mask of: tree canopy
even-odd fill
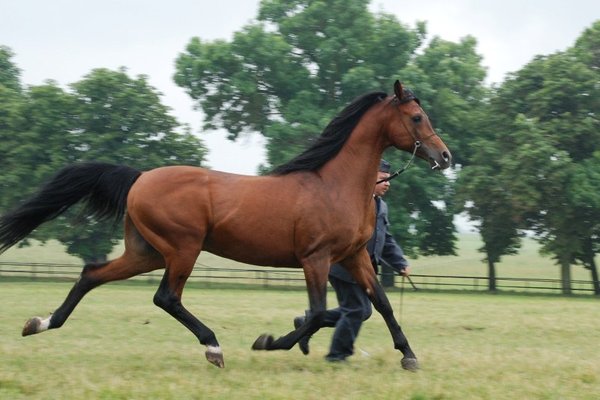
[[[593,261],[598,238],[594,200],[583,188],[595,185],[596,174],[591,162],[597,153],[598,117],[598,23],[584,32],[570,50],[550,55],[539,55],[499,86],[490,88],[483,84],[486,74],[476,50],[477,40],[468,36],[455,43],[436,36],[427,42],[426,24],[420,23],[413,29],[386,13],[370,13],[367,1],[291,1],[268,0],[261,2],[256,20],[237,32],[231,41],[204,41],[194,37],[177,60],[176,82],[187,91],[205,113],[206,128],[225,128],[233,139],[247,131],[259,132],[267,138],[267,164],[262,167],[263,172],[293,157],[319,132],[343,105],[356,95],[373,90],[386,90],[396,77],[415,90],[438,132],[449,145],[457,165],[458,180],[427,173],[423,164],[393,183],[396,189],[389,192],[388,201],[393,204],[393,231],[410,254],[452,254],[454,233],[451,216],[466,205],[471,217],[479,222],[484,244],[481,250],[485,255],[491,277],[495,277],[494,265],[504,255],[517,253],[525,230],[532,230],[563,267],[563,281],[567,282],[570,265],[579,261],[595,272]],[[385,155],[393,164],[402,165],[403,155],[390,151]]]
[[[182,164],[201,165],[205,155],[205,150],[200,140],[188,132],[179,132],[177,122],[161,102],[159,93],[149,85],[145,76],[131,78],[124,69],[117,71],[98,69],[92,71],[80,81],[73,83],[68,91],[51,82],[23,89],[19,79],[18,70],[11,60],[12,53],[3,47],[0,53],[0,64],[7,67],[0,76],[0,99],[2,118],[0,124],[0,166],[3,172],[0,176],[0,208],[6,210],[30,194],[45,180],[66,164],[87,160],[103,161],[129,165],[143,170],[170,164]],[[92,221],[82,224],[75,209],[54,223],[39,228],[32,237],[43,241],[52,238],[65,244],[69,253],[80,257],[87,261],[101,259],[106,256],[121,237],[120,231],[110,226]]]
[[[600,20],[583,33],[573,47],[563,52],[537,57],[506,80],[494,93],[483,119],[488,125],[483,139],[475,142],[486,156],[474,158],[463,174],[463,198],[472,200],[474,204],[470,211],[473,216],[482,221],[482,233],[487,244],[498,246],[502,241],[497,238],[485,239],[485,232],[488,226],[496,229],[510,222],[509,237],[513,237],[513,244],[499,249],[498,255],[514,252],[518,229],[532,229],[543,245],[543,250],[552,255],[560,265],[564,293],[570,293],[570,265],[579,261],[592,270],[596,293],[600,294],[594,257],[598,250],[598,198],[600,183],[597,164],[600,123],[598,116],[600,105],[600,79],[597,56],[600,52]]]
[[[600,126],[600,20],[584,31],[568,50],[537,56],[499,85],[487,87],[476,38],[467,36],[454,43],[438,36],[429,39],[424,21],[409,27],[392,14],[368,11],[369,0],[262,0],[254,20],[235,32],[231,40],[205,40],[193,37],[176,60],[175,82],[191,96],[203,113],[205,129],[225,129],[232,140],[253,131],[266,137],[267,161],[259,170],[264,174],[303,151],[342,108],[359,95],[374,91],[389,91],[397,78],[414,91],[437,131],[452,151],[456,168],[452,174],[433,173],[420,161],[393,183],[393,189],[385,196],[391,208],[391,230],[410,256],[455,253],[453,215],[465,209],[478,223],[484,244],[481,249],[488,266],[491,290],[495,290],[495,265],[504,256],[519,251],[522,235],[530,232],[559,264],[564,293],[570,293],[570,268],[578,263],[591,271],[596,293],[600,295],[596,259],[600,246]],[[0,209],[9,208],[62,165],[82,160],[112,161],[146,169],[167,164],[202,164],[206,150],[195,136],[180,127],[145,76],[129,77],[126,70],[95,69],[65,90],[53,82],[31,87],[23,85],[11,49],[0,45],[0,169]],[[94,226],[77,231],[69,215],[56,226],[38,230],[36,238],[57,238],[69,247],[69,251],[87,259],[108,253],[117,236]],[[391,150],[384,155],[397,169],[408,160],[409,155]],[[99,232],[110,240],[99,241]]]
[[[416,92],[442,132],[447,133],[446,141],[458,143],[472,131],[461,121],[460,115],[468,112],[484,94],[482,83],[486,72],[480,64],[481,57],[475,53],[475,40],[469,37],[456,44],[435,38],[421,55],[416,52],[424,45],[426,27],[423,22],[412,28],[400,22],[395,16],[384,13],[373,13],[368,10],[368,1],[293,1],[269,0],[261,2],[256,20],[235,33],[231,41],[218,40],[208,42],[194,37],[177,60],[176,83],[186,90],[204,112],[206,128],[225,128],[232,140],[247,131],[258,132],[267,138],[267,164],[261,170],[265,172],[299,154],[345,104],[358,95],[377,90],[391,91],[394,80],[399,78]],[[409,253],[416,254],[419,249],[426,254],[453,254],[454,242],[451,208],[435,205],[451,203],[451,186],[443,175],[429,174],[421,164],[421,170],[397,185],[396,195],[390,194],[388,199],[395,204],[393,229]],[[403,163],[403,156],[391,152],[385,155],[396,165]],[[455,118],[444,118],[444,110]],[[438,102],[445,105],[435,112]]]

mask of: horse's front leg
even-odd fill
[[[286,335],[276,339],[270,334],[263,334],[257,338],[252,347],[253,350],[289,350],[303,337],[312,335],[322,327],[326,309],[327,279],[329,271],[329,257],[324,255],[314,255],[302,260],[309,300],[310,312],[303,324]]]
[[[400,326],[393,315],[393,310],[389,301],[382,287],[376,277],[375,272],[371,264],[368,252],[365,250],[360,252],[356,255],[345,260],[342,263],[352,274],[357,283],[364,289],[371,300],[374,307],[382,316],[392,336],[394,348],[401,351],[404,357],[401,362],[403,368],[411,371],[415,371],[419,369],[419,365],[416,356],[412,350]]]

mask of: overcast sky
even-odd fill
[[[190,124],[195,134],[200,132],[202,113],[193,110],[191,99],[173,83],[174,61],[194,35],[206,40],[221,38],[227,39],[256,16],[259,0],[220,0],[216,1],[182,0],[159,1],[154,0],[0,0],[0,45],[7,45],[16,54],[13,60],[22,71],[22,82],[27,85],[38,85],[51,78],[63,86],[80,80],[93,69],[103,67],[114,69],[125,66],[130,75],[148,75],[150,84],[164,94],[162,101],[172,108],[172,113],[180,122]],[[418,19],[427,21],[429,38],[435,35],[454,42],[467,35],[473,35],[478,41],[477,52],[484,56],[483,63],[488,69],[488,83],[502,81],[506,73],[518,70],[537,54],[549,54],[572,46],[577,37],[596,20],[600,19],[600,0],[580,0],[430,0],[414,1],[392,0],[372,0],[370,9],[395,14],[401,22],[413,27]],[[257,166],[264,158],[261,137],[257,135],[242,138],[234,143],[226,140],[222,132],[208,132],[201,135],[210,152],[208,162],[212,168],[231,172],[254,174]]]

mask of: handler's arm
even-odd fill
[[[385,239],[385,243],[384,245],[381,260],[399,274],[402,275],[408,276],[410,272],[409,266],[408,262],[404,256],[403,250],[386,228]]]

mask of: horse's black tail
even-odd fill
[[[97,162],[89,162],[70,165],[61,170],[32,197],[19,207],[0,217],[0,254],[4,251],[23,239],[42,223],[54,219],[78,202],[83,200],[86,205],[84,212],[99,219],[113,219],[117,221],[123,218],[126,207],[126,201],[130,188],[141,174],[138,170],[129,167]]]

